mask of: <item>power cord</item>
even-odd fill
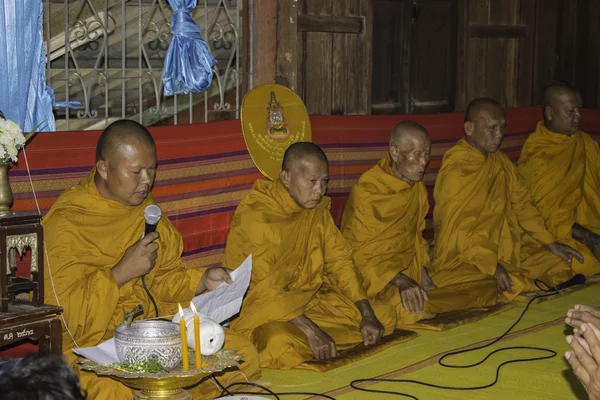
[[[143,287],[150,299],[153,305],[155,310],[156,318],[159,318],[159,314],[157,305],[154,298],[151,294],[145,282],[145,276],[144,274],[141,278],[142,283]]]
[[[220,395],[216,398],[221,398],[225,396],[244,395],[256,395],[258,394],[266,396],[273,396],[276,400],[280,400],[282,396],[309,396],[318,397],[331,400],[335,400],[335,398],[327,395],[315,393],[307,392],[285,392],[277,393],[261,385],[255,383],[249,382],[238,382],[232,383],[225,387],[213,376],[212,380],[213,379],[222,391]],[[262,390],[267,393],[260,393],[240,391],[233,391],[229,389],[235,386],[247,386],[245,385],[256,387]]]
[[[419,400],[417,397],[408,393],[385,390],[369,389],[358,386],[359,384],[368,382],[409,383],[439,389],[447,390],[466,391],[478,390],[491,387],[498,382],[500,370],[504,365],[515,363],[526,362],[550,359],[558,354],[553,350],[544,348],[527,346],[520,346],[506,347],[495,350],[488,354],[485,358],[478,362],[466,365],[455,365],[444,363],[444,360],[448,357],[483,349],[495,344],[504,338],[507,334],[511,332],[520,321],[528,310],[533,301],[537,299],[556,295],[559,291],[549,286],[541,281],[536,280],[535,283],[545,294],[536,295],[530,299],[525,308],[516,321],[500,336],[488,344],[470,349],[456,351],[450,352],[444,355],[438,360],[438,364],[443,367],[450,368],[470,368],[481,365],[493,355],[500,352],[510,350],[533,350],[546,353],[546,355],[537,357],[516,359],[507,361],[502,363],[497,367],[494,381],[485,385],[470,387],[457,387],[440,385],[408,379],[388,379],[380,378],[358,379],[351,382],[350,386],[356,390],[373,393],[394,395]],[[538,282],[546,287],[542,288]]]

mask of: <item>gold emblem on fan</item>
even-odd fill
[[[292,143],[304,141],[312,141],[310,121],[305,107],[298,95],[287,87],[273,84],[260,85],[247,93],[243,100],[241,112],[241,121],[244,138],[250,155],[255,165],[266,178],[273,180],[279,176],[284,152]]]

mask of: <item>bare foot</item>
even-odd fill
[[[434,284],[429,275],[428,270],[424,267],[422,267],[421,272],[421,285],[425,291],[429,291],[437,288]]]

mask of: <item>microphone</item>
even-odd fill
[[[145,235],[155,231],[158,223],[162,216],[162,212],[160,208],[156,205],[150,205],[144,210],[145,226]]]
[[[156,205],[150,205],[146,207],[144,212],[145,224],[145,231],[144,235],[148,234],[155,231],[158,223],[161,219],[162,213],[161,209]],[[157,305],[145,282],[145,275],[141,275],[141,279],[143,287],[152,303],[155,310],[156,317],[158,318],[159,314]]]
[[[584,284],[586,281],[586,277],[582,274],[578,274],[574,276],[574,277],[567,281],[561,283],[554,287],[553,290],[558,291],[568,288],[572,286]]]

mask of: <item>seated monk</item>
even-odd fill
[[[498,291],[510,300],[522,292],[537,291],[534,280],[541,280],[547,285],[554,286],[570,279],[573,275],[570,265],[573,257],[582,260],[582,256],[575,250],[559,242],[546,228],[542,217],[535,207],[525,184],[508,156],[498,150],[503,140],[506,122],[503,108],[495,100],[485,98],[472,101],[467,108],[464,125],[466,136],[445,154],[438,174],[434,192],[434,232],[435,236],[434,259],[432,266],[432,280],[439,288],[461,282],[495,278]],[[521,238],[525,234],[537,243],[535,251],[523,252]]]
[[[183,269],[181,258],[183,242],[180,234],[166,217],[162,218],[154,232],[142,237],[145,229],[144,211],[147,206],[156,203],[151,194],[157,167],[156,149],[153,138],[144,127],[133,121],[121,120],[109,125],[99,138],[96,153],[96,164],[87,177],[60,196],[43,220],[47,259],[45,266],[45,298],[48,303],[63,306],[63,353],[72,365],[76,357],[72,348],[95,346],[113,337],[115,327],[123,322],[125,315],[141,303],[145,312],[140,318],[171,317],[176,311],[178,302],[187,305],[194,296],[206,290],[212,290],[224,281],[231,281],[227,272],[224,268],[198,269]],[[130,400],[135,392],[114,379],[98,377],[94,372],[78,372],[82,386],[92,400]],[[236,350],[244,359],[240,370],[250,379],[260,375],[256,350],[250,342],[226,329],[225,348]],[[220,394],[213,383],[205,380],[190,391],[196,399],[208,399]],[[237,379],[244,380],[237,369],[217,377],[225,385],[231,376],[237,373]],[[147,288],[158,306],[156,312],[142,281],[144,275]]]
[[[324,360],[336,357],[338,350],[350,348],[362,342],[366,345],[376,344],[385,333],[367,298],[360,275],[352,262],[350,250],[330,215],[330,198],[324,197],[328,184],[328,159],[317,145],[306,142],[298,142],[291,145],[285,152],[279,179],[273,182],[259,179],[238,207],[233,218],[225,252],[224,265],[229,268],[237,267],[250,253],[253,258],[253,269],[250,286],[238,317],[231,322],[232,329],[249,339],[256,345],[262,367],[289,369],[314,358]],[[386,332],[393,332],[395,325],[394,313],[392,308],[383,316]]]
[[[559,240],[577,249],[584,257],[584,263],[575,261],[572,268],[575,272],[590,276],[600,273],[600,148],[596,141],[580,129],[581,119],[581,96],[578,90],[566,84],[554,84],[544,90],[543,120],[538,123],[536,131],[529,136],[522,150],[517,169],[526,182],[536,206],[542,215],[550,232]]]
[[[372,168],[363,174],[353,187],[344,211],[341,231],[352,247],[354,263],[363,276],[368,297],[376,310],[379,303],[391,304],[397,309],[398,327],[416,322],[424,316],[424,312],[435,313],[494,304],[497,299],[494,281],[490,280],[472,284],[468,287],[456,287],[436,289],[429,276],[427,269],[430,265],[429,244],[423,237],[426,216],[429,209],[427,191],[422,180],[430,158],[431,141],[425,128],[413,121],[402,121],[395,126],[390,142],[389,155]]]

